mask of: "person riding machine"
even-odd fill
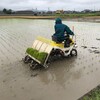
[[[33,43],[32,47],[27,48],[26,53],[25,51],[25,55],[26,55],[24,59],[23,58],[24,63],[29,63],[30,67],[32,67],[32,69],[35,69],[38,65],[42,65],[43,67],[48,68],[48,65],[53,61],[56,59],[64,57],[77,56],[77,52],[76,48],[77,48],[76,42],[77,41],[72,38],[70,38],[70,35],[75,36],[73,32],[71,31],[67,25],[63,24],[62,25],[62,20],[59,18],[56,19],[55,28],[55,32],[52,37],[52,40],[42,37],[37,37],[33,42]]]
[[[56,42],[56,43],[60,43],[64,42],[64,47],[69,47],[71,42],[73,41],[70,39],[70,35],[74,35],[74,34],[67,25],[63,24],[61,19],[59,18],[58,17],[55,21],[55,27],[54,25],[55,32],[52,37],[52,40]]]

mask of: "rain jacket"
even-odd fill
[[[62,20],[59,18],[57,18],[55,24],[54,29],[55,27],[55,32],[53,36],[57,38],[57,41],[61,42],[65,40],[65,34],[70,35],[74,35],[74,34],[67,25],[63,24],[62,25]]]

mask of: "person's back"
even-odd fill
[[[55,24],[54,29],[55,27],[55,34],[54,32],[53,37],[55,37],[59,43],[60,42],[61,42],[65,40],[66,39],[65,34],[68,35],[74,35],[74,33],[70,30],[68,26],[64,24],[62,24],[62,20],[59,18],[57,18]]]

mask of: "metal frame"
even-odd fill
[[[42,63],[38,60],[27,53],[26,54],[35,61],[40,64],[46,68],[48,67],[46,63],[48,59],[53,48],[53,46],[52,46],[47,43],[43,42],[40,40],[36,39],[33,43],[32,48],[35,49],[39,50],[39,52],[44,52],[48,53],[48,54],[44,62],[45,63]]]

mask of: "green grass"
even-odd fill
[[[39,52],[38,50],[31,48],[27,48],[26,52],[30,55],[38,60],[42,63],[44,63],[45,60],[48,54],[45,52]]]
[[[96,12],[98,13],[78,13],[66,14],[56,14],[53,16],[57,16],[61,18],[80,18],[85,17],[96,16],[100,16],[100,12]]]
[[[97,87],[91,91],[81,98],[78,100],[100,100],[100,86]]]

